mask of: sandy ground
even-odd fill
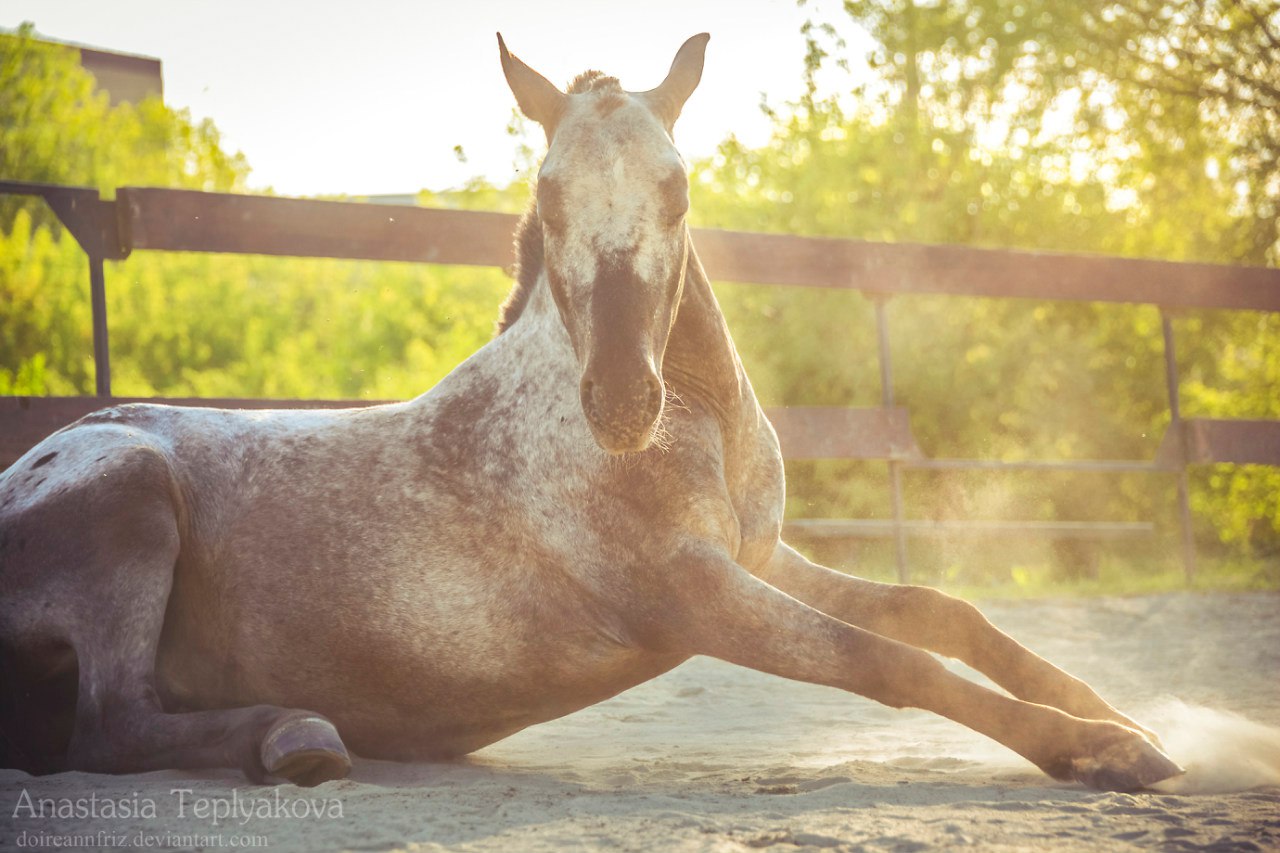
[[[990,605],[983,608],[998,625],[1098,688],[1104,695],[1157,730],[1190,773],[1162,791],[1131,795],[1100,793],[1053,782],[1016,756],[959,726],[921,712],[891,710],[837,690],[788,682],[701,658],[595,708],[531,729],[457,763],[406,765],[359,761],[350,778],[309,790],[252,786],[234,772],[155,773],[118,777],[71,773],[39,778],[0,770],[0,846],[144,846],[156,849],[221,849],[257,844],[275,850],[701,850],[798,849],[912,851],[964,846],[984,850],[1280,850],[1280,596],[1272,594],[1186,595]],[[98,817],[33,817],[42,797],[94,811]],[[110,800],[118,815],[104,817]]]

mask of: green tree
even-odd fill
[[[218,191],[243,191],[250,168],[242,155],[224,151],[216,126],[209,120],[194,122],[187,111],[170,109],[154,96],[137,104],[123,103],[111,106],[105,92],[97,90],[93,76],[80,65],[77,48],[40,41],[30,24],[23,24],[15,33],[0,33],[0,172],[6,179],[93,186],[109,193],[124,185],[159,186]],[[31,205],[5,198],[0,226],[9,228],[18,207]],[[35,213],[38,222],[50,221],[43,210]]]
[[[895,241],[932,242],[1255,264],[1276,260],[1274,110],[1268,111],[1267,81],[1278,78],[1272,20],[1245,2],[1229,14],[1183,0],[1131,0],[1103,7],[1052,0],[963,0],[955,3],[849,0],[843,9],[876,40],[868,56],[849,56],[834,21],[806,25],[805,96],[774,114],[776,132],[768,145],[755,151],[731,139],[696,169],[694,209],[706,225]],[[889,304],[898,399],[910,406],[920,441],[933,456],[1150,458],[1167,423],[1158,314],[1149,308],[911,297]],[[734,289],[721,294],[758,388],[774,403],[872,404],[879,398],[870,305],[855,295]],[[1280,349],[1275,317],[1223,311],[1177,321],[1187,414],[1270,416],[1277,379],[1269,354]],[[1208,474],[1195,493],[1203,540],[1218,535],[1240,549],[1264,553],[1280,548],[1273,470],[1237,466]],[[1123,478],[1104,494],[1076,478],[1062,477],[1055,495],[1043,493],[1045,477],[994,490],[985,505],[963,508],[1022,517],[1160,516],[1168,492],[1140,479]],[[843,476],[799,470],[800,492],[826,497],[795,512],[846,512],[868,486],[882,485],[868,472]],[[937,478],[920,477],[909,502],[921,515],[945,515],[966,501]],[[868,71],[848,94],[820,97],[818,79],[836,63],[852,69],[861,61]],[[1215,67],[1217,94],[1185,85]],[[1180,45],[1172,61],[1160,48]]]
[[[114,390],[118,395],[405,398],[425,391],[490,336],[495,310],[509,282],[497,271],[335,261],[142,252],[107,268],[107,284]],[[0,177],[91,186],[151,185],[218,191],[244,191],[249,169],[243,157],[223,150],[216,126],[153,100],[111,107],[71,48],[40,42],[26,25],[15,34],[0,34]],[[84,255],[42,204],[4,198],[0,234],[0,394],[86,394],[93,389],[92,344]],[[465,193],[430,194],[423,200],[442,206],[520,207],[528,194],[523,187],[502,190],[476,183]]]

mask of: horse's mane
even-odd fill
[[[519,318],[526,306],[544,262],[542,223],[537,215],[536,190],[514,233],[517,258],[514,270],[516,282],[501,306],[496,326],[495,336],[505,331]],[[589,70],[578,75],[566,91],[570,95],[593,94],[599,99],[598,107],[608,112],[625,102],[625,94],[617,79],[596,70]]]
[[[536,191],[514,232],[517,258],[514,268],[515,283],[502,305],[496,325],[495,336],[507,330],[521,315],[531,295],[544,261],[542,224],[537,212]]]

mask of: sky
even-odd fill
[[[659,84],[683,40],[702,31],[711,33],[703,79],[676,128],[677,145],[688,160],[709,155],[729,133],[753,145],[767,141],[769,124],[758,107],[763,93],[775,106],[800,95],[804,43],[799,29],[807,16],[838,9],[838,3],[811,0],[802,9],[792,0],[661,0],[627,3],[598,0],[451,0],[365,0],[361,3],[283,0],[0,0],[0,28],[12,29],[29,20],[42,36],[162,59],[166,103],[216,123],[228,148],[243,152],[253,170],[249,185],[289,195],[346,194],[397,194],[455,187],[478,175],[503,185],[515,176],[515,143],[506,131],[515,104],[500,69],[494,32],[501,31],[511,51],[562,88],[579,72],[594,67],[618,77],[625,88],[639,91]],[[531,143],[544,145],[541,133],[532,127]]]

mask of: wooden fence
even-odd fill
[[[769,411],[788,459],[854,459],[883,461],[888,467],[893,512],[891,519],[813,519],[788,522],[788,532],[815,537],[887,536],[894,539],[899,578],[907,580],[907,536],[1028,534],[1061,538],[1104,538],[1149,535],[1150,523],[1087,522],[931,521],[906,519],[900,475],[906,469],[1011,469],[1166,473],[1176,478],[1183,558],[1188,580],[1196,569],[1188,493],[1187,466],[1218,462],[1280,465],[1280,421],[1184,419],[1180,412],[1171,312],[1200,309],[1280,310],[1280,270],[1073,255],[706,230],[694,230],[694,240],[709,275],[718,281],[860,290],[875,301],[882,405],[875,408],[788,408]],[[1154,460],[999,460],[925,458],[911,432],[908,411],[895,405],[885,300],[903,293],[1149,304],[1161,309],[1170,425]],[[125,259],[133,250],[217,252],[507,267],[513,260],[514,215],[143,188],[121,188],[110,202],[90,188],[0,181],[0,193],[42,196],[88,254],[97,396],[78,398],[0,397],[0,468],[8,465],[49,433],[98,408],[125,400],[111,396],[104,261]],[[370,401],[166,399],[155,402],[251,408],[368,405]]]

